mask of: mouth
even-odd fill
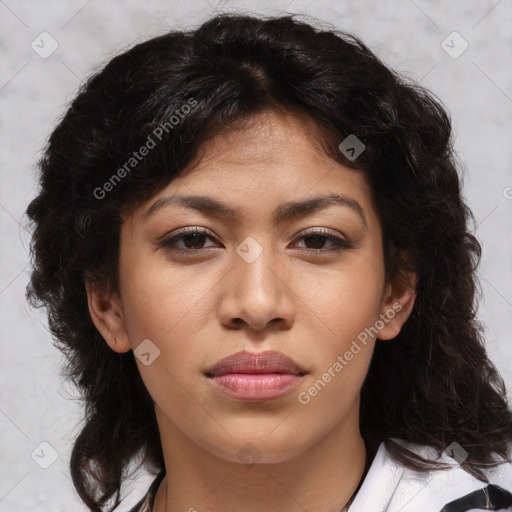
[[[232,355],[221,360],[204,373],[218,390],[232,398],[243,400],[259,401],[279,397],[296,386],[307,372],[294,361],[280,352],[274,351],[269,351],[257,353],[252,353],[243,351]]]

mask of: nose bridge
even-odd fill
[[[269,307],[279,294],[280,282],[276,282],[276,270],[270,271],[278,264],[272,246],[271,240],[263,240],[263,236],[259,236],[257,240],[250,236],[243,240],[236,249],[238,259],[235,259],[235,268],[236,278],[239,283],[237,290],[239,299],[243,299],[245,296],[255,304],[266,305]]]
[[[293,320],[293,303],[288,289],[282,279],[283,274],[278,256],[272,247],[272,243],[270,239],[263,240],[263,236],[254,237],[250,236],[243,240],[237,247],[233,262],[233,269],[223,295],[223,302],[221,306],[222,322],[232,322],[236,319],[241,319],[255,329],[262,329],[266,324],[275,319],[284,320],[287,325]]]

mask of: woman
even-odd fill
[[[262,19],[222,14],[190,32],[170,32],[140,44],[118,56],[87,81],[52,134],[40,164],[42,189],[26,210],[34,224],[33,245],[34,267],[27,294],[32,304],[47,307],[52,334],[69,359],[68,375],[82,391],[86,406],[85,424],[74,445],[70,465],[74,485],[83,502],[93,511],[114,510],[120,503],[129,465],[137,461],[156,472],[152,487],[132,512],[264,510],[331,512],[502,510],[512,506],[511,421],[503,382],[487,355],[476,313],[476,269],[481,247],[467,227],[472,216],[463,199],[452,148],[449,116],[431,94],[386,68],[362,42],[347,34],[317,29],[292,17]]]

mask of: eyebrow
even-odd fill
[[[368,228],[367,220],[364,210],[358,201],[352,198],[343,195],[335,194],[330,194],[284,203],[277,207],[273,215],[273,222],[276,224],[302,217],[333,205],[341,206],[350,208],[358,214],[362,220],[366,228]],[[204,212],[221,218],[238,219],[240,209],[232,207],[208,196],[193,195],[189,196],[171,196],[158,199],[142,216],[145,222],[157,211],[165,207],[176,205]]]

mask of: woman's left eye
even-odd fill
[[[195,228],[194,229],[183,231],[171,237],[160,242],[160,245],[170,251],[186,253],[190,253],[214,247],[219,247],[216,245],[204,246],[205,239],[216,239],[211,230]],[[333,235],[329,231],[323,230],[316,230],[318,231],[309,232],[295,239],[295,241],[306,240],[306,247],[302,247],[306,252],[313,253],[322,253],[352,248],[353,247],[350,243],[343,239]],[[327,240],[332,244],[325,249],[324,245]]]
[[[345,240],[336,236],[328,234],[322,230],[317,232],[309,233],[299,238],[298,240],[305,240],[310,239],[309,246],[305,248],[308,252],[323,252],[339,250],[352,248],[351,244]],[[320,248],[324,245],[325,241],[330,241],[332,245],[326,249]],[[314,247],[309,247],[312,245]]]

